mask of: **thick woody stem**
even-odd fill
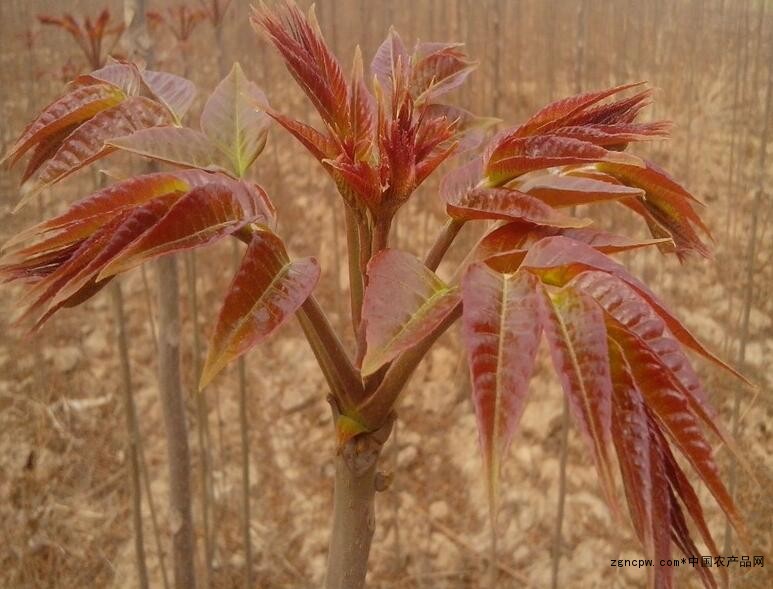
[[[333,527],[329,547],[326,589],[362,589],[365,585],[369,553],[376,523],[375,516],[375,493],[388,487],[388,478],[377,471],[378,463],[382,447],[390,435],[394,419],[393,413],[383,427],[375,432],[355,436],[341,448],[335,460],[335,477]],[[339,414],[333,402],[334,419]]]

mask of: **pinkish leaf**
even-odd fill
[[[619,184],[613,184],[596,180],[556,174],[544,174],[529,179],[519,186],[519,190],[532,196],[553,207],[569,207],[584,204],[609,201],[629,197],[641,196],[645,193],[640,189]]]
[[[191,81],[179,76],[165,72],[146,70],[142,72],[142,79],[155,97],[167,108],[177,123],[181,121],[193,102],[196,94],[196,87]]]
[[[644,164],[638,157],[622,152],[610,151],[588,142],[552,135],[542,135],[531,137],[517,137],[498,143],[494,149],[487,152],[485,172],[490,186],[499,186],[528,172],[559,166],[605,162],[616,164],[621,164],[635,168]]]
[[[110,262],[101,272],[100,279],[129,269],[156,257],[209,244],[235,232],[251,223],[269,224],[271,220],[268,214],[266,203],[268,198],[262,190],[243,182],[228,184],[216,182],[195,188],[178,200],[163,218]]]
[[[462,281],[463,315],[463,334],[471,374],[473,402],[477,418],[479,439],[486,469],[489,495],[491,508],[496,511],[500,465],[517,428],[525,406],[526,397],[542,329],[539,314],[536,277],[527,273],[502,275],[481,264],[473,264],[466,272]]]
[[[153,159],[181,166],[211,171],[227,170],[232,168],[229,157],[216,147],[204,133],[189,128],[169,126],[160,126],[140,130],[128,135],[108,140],[107,145]]]
[[[362,362],[362,376],[372,374],[406,350],[416,345],[436,327],[452,311],[459,301],[458,289],[450,287],[444,283],[418,259],[407,253],[387,248],[374,256],[368,264],[368,281],[364,296],[362,316],[365,326],[367,350]]]
[[[163,125],[169,122],[169,115],[162,105],[143,97],[137,96],[128,98],[116,106],[102,111],[79,127],[69,135],[51,159],[41,166],[33,190],[29,194],[33,194],[36,190],[59,181],[92,162],[112,152],[115,149],[105,145],[105,141],[128,134],[144,128]],[[17,206],[17,209],[27,200],[23,199]]]
[[[590,224],[589,220],[571,217],[559,212],[535,198],[514,189],[498,188],[476,188],[447,201],[447,212],[453,218],[465,221],[479,219],[520,220],[540,225],[545,225],[555,227],[580,227]]]
[[[617,512],[609,455],[609,448],[611,440],[611,416],[612,386],[610,374],[606,331],[603,311],[589,296],[568,287],[552,293],[543,287],[540,291],[540,314],[555,369],[569,402],[569,407],[582,436],[594,459],[604,494],[613,512]]]
[[[125,95],[114,87],[104,84],[97,84],[76,88],[48,105],[27,128],[6,154],[2,161],[11,160],[12,165],[31,148],[75,125],[81,124],[98,113],[118,104],[125,99]]]
[[[290,318],[309,296],[318,281],[320,272],[317,261],[312,257],[290,261],[279,237],[267,232],[259,232],[254,234],[224,300],[210,344],[199,386],[200,391],[228,364],[268,337]]]

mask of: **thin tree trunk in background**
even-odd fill
[[[195,393],[197,439],[199,455],[201,515],[203,528],[204,572],[201,584],[204,588],[210,587],[213,574],[212,564],[214,551],[211,521],[211,507],[214,503],[214,494],[211,474],[212,470],[211,438],[209,426],[209,410],[206,395],[197,389]],[[198,294],[197,263],[197,253],[195,249],[184,253],[184,268],[187,280],[187,292],[189,299],[193,341],[192,358],[192,380],[195,388],[201,374],[202,347],[199,329],[200,329]],[[182,50],[182,77],[189,80],[190,74],[186,50]]]
[[[754,297],[754,285],[757,244],[761,207],[765,192],[766,163],[773,106],[773,42],[770,46],[770,54],[768,64],[768,79],[766,93],[765,106],[760,137],[759,156],[757,170],[758,185],[751,213],[751,226],[746,256],[746,275],[743,308],[737,360],[738,365],[741,369],[746,359],[746,351],[749,335],[751,310]],[[734,400],[732,424],[733,437],[737,438],[739,431],[740,391],[736,390]],[[736,492],[737,466],[736,461],[732,461],[729,477],[729,492],[734,499]],[[724,548],[726,554],[731,554],[732,529],[727,521],[725,529]]]
[[[116,279],[111,286],[111,294],[116,325],[117,339],[119,353],[126,425],[128,441],[128,461],[132,502],[132,515],[135,553],[138,576],[138,584],[141,589],[149,589],[149,584],[145,553],[142,514],[142,494],[140,476],[139,453],[139,440],[136,409],[133,395],[127,331],[123,303],[123,297],[120,283]]]
[[[190,454],[188,442],[188,433],[180,370],[180,331],[178,271],[176,258],[167,255],[156,262],[159,286],[159,343],[158,368],[162,407],[166,431],[170,479],[170,522],[172,538],[175,587],[179,589],[194,589],[196,585],[194,558],[195,548],[192,517],[191,476]]]
[[[169,497],[175,589],[196,589],[195,567],[195,541],[193,531],[191,499],[191,470],[186,417],[180,370],[180,341],[179,286],[177,263],[175,257],[165,257],[156,262],[159,288],[158,379],[162,409],[165,423],[170,486]],[[124,12],[127,28],[125,41],[129,46],[130,54],[143,58],[148,65],[152,65],[152,44],[147,32],[145,0],[124,0]]]
[[[502,28],[504,17],[505,3],[498,0],[494,0],[495,4],[495,10],[493,20],[494,54],[492,92],[492,101],[491,108],[492,116],[496,117],[500,117],[501,93],[501,88],[503,83],[501,65],[501,50],[503,39]]]
[[[546,85],[547,95],[547,102],[553,101],[555,97],[556,43],[555,44],[556,30],[556,22],[557,12],[556,0],[549,0],[544,3],[546,13],[545,18],[547,22],[545,29],[545,36],[547,44],[547,64],[546,71],[547,81]]]
[[[690,184],[692,151],[694,129],[695,107],[694,93],[695,83],[695,66],[698,40],[700,36],[701,28],[701,20],[702,12],[701,7],[698,3],[694,2],[692,6],[691,15],[695,22],[695,26],[693,29],[693,37],[690,43],[689,64],[687,68],[687,81],[686,98],[687,108],[686,141],[684,167],[683,172],[684,182],[688,185]],[[698,4],[697,15],[694,6]]]
[[[577,8],[578,12],[577,16],[578,30],[576,44],[575,67],[575,88],[574,92],[578,94],[582,91],[584,80],[586,42],[587,20],[587,15],[588,9],[587,4],[587,0],[581,0],[578,4]]]

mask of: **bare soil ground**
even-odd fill
[[[125,435],[114,327],[106,293],[79,308],[62,312],[36,337],[26,337],[10,325],[19,292],[5,285],[0,296],[0,588],[136,587]],[[466,367],[460,359],[459,332],[451,330],[420,367],[400,403],[397,430],[385,451],[385,469],[395,473],[394,485],[378,498],[378,525],[371,558],[370,586],[374,588],[471,589],[485,586],[489,542],[488,513]],[[253,513],[251,525],[258,588],[319,588],[324,572],[332,488],[334,443],[322,377],[296,323],[247,356]],[[717,236],[714,261],[694,260],[683,266],[652,251],[625,257],[625,262],[650,283],[709,347],[734,361],[744,286],[744,253],[749,233],[756,150],[753,128],[745,137],[743,176],[732,196],[725,192],[731,129],[726,96],[729,70],[718,81],[704,78],[708,99],[692,114],[693,159],[689,164],[690,188],[707,203],[706,220]],[[558,486],[562,396],[543,349],[529,404],[505,468],[499,527],[499,587],[550,587]],[[765,555],[765,567],[730,571],[737,588],[773,587],[770,489],[773,455],[770,357],[773,347],[771,207],[769,196],[758,220],[762,229],[753,276],[755,285],[744,371],[760,388],[755,392],[696,358],[696,366],[725,422],[729,424],[734,395],[740,391],[742,419],[737,438],[759,481],[739,471],[737,499],[752,528],[754,544],[750,552],[734,546],[735,554]],[[336,325],[345,331],[346,279],[337,258],[343,254],[343,237],[335,251],[334,189],[301,148],[275,129],[255,175],[266,185],[281,210],[280,230],[296,255],[318,255],[325,274],[317,294]],[[638,559],[641,553],[627,521],[615,522],[601,497],[592,463],[573,428],[569,437],[566,504],[559,587],[644,587],[645,573],[640,568],[610,568],[610,558]],[[145,496],[145,539],[153,587],[162,587],[160,555],[169,565],[166,459],[155,374],[153,273],[134,271],[123,279],[132,346],[131,359],[148,478],[162,545],[157,545]],[[215,486],[215,588],[242,587],[244,557],[241,538],[241,470],[235,370],[229,370],[208,392]],[[14,216],[17,173],[0,175],[0,240],[91,190],[94,176],[84,173]],[[40,80],[35,96],[10,94],[8,87],[19,67],[10,47],[0,53],[4,142],[55,92],[53,80]],[[433,185],[427,185],[401,215],[398,246],[421,255],[443,220]],[[200,253],[201,333],[208,334],[230,276],[230,243]],[[183,366],[189,398],[190,442],[194,457],[195,516],[200,524],[197,441],[189,300],[183,295]],[[275,64],[260,75],[277,81],[269,99],[297,115],[308,108],[288,84],[288,76]],[[678,176],[686,171],[684,128],[671,143],[643,150]],[[725,523],[707,491],[697,485],[711,527],[721,546]],[[441,272],[448,276],[476,235],[463,235]],[[658,110],[679,121],[687,111],[666,93]],[[56,45],[36,50],[36,67],[46,69],[57,58]],[[688,565],[677,570],[678,587],[699,586]],[[523,84],[514,95],[531,109],[540,101]],[[601,225],[621,230],[635,225],[611,213]],[[196,73],[201,87],[211,87],[214,72],[210,65]],[[725,447],[716,451],[724,473],[733,460]],[[116,170],[126,169],[121,158],[104,165]]]

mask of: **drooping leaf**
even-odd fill
[[[89,196],[74,203],[64,213],[22,231],[3,245],[3,249],[15,252],[19,249],[19,244],[33,237],[53,232],[57,232],[46,246],[29,246],[17,253],[25,256],[77,240],[87,236],[117,214],[144,202],[165,194],[189,190],[193,178],[198,175],[205,176],[209,175],[189,172],[179,173],[154,173],[128,179],[100,190]]]
[[[706,235],[710,236],[710,232],[694,209],[693,204],[701,204],[693,196],[661,169],[650,162],[646,162],[646,167],[633,167],[621,163],[603,162],[596,166],[601,171],[617,178],[624,183],[644,190],[646,198],[640,202],[648,213],[645,217],[661,226],[674,240],[677,246],[677,252],[681,255],[693,250],[707,258],[710,254],[708,248],[704,245],[693,228],[693,224],[701,229]],[[635,207],[630,207],[635,211],[642,212]]]
[[[636,387],[628,365],[615,341],[609,340],[610,371],[613,384],[612,422],[612,437],[615,446],[623,484],[634,529],[642,544],[646,555],[658,558],[668,558],[670,542],[670,531],[665,523],[670,521],[668,484],[663,475],[663,465],[656,448],[652,448],[648,413],[644,401]],[[658,587],[669,586],[671,567],[658,567],[654,575],[665,575]],[[655,580],[651,573],[651,581]]]
[[[544,238],[530,248],[522,265],[539,273],[543,281],[562,286],[578,274],[586,270],[600,270],[618,277],[639,293],[665,322],[669,329],[679,342],[732,373],[745,382],[749,383],[742,375],[703,346],[677,318],[673,316],[648,287],[629,273],[624,267],[588,245],[562,236]]]
[[[198,389],[203,389],[225,366],[271,335],[299,308],[312,292],[318,280],[320,271],[317,261],[311,257],[291,261],[278,237],[268,232],[259,232],[254,234],[226,296],[215,327]]]
[[[195,188],[177,201],[163,218],[110,262],[101,272],[100,279],[129,269],[159,256],[208,244],[233,233],[251,223],[270,224],[266,209],[267,196],[259,188],[243,183],[228,185],[221,183],[213,183]]]
[[[603,312],[593,299],[582,293],[567,287],[555,292],[548,292],[544,287],[539,290],[540,314],[554,367],[569,402],[569,407],[582,436],[594,459],[604,494],[613,512],[617,513],[609,456],[609,449],[611,441],[611,416],[612,388],[608,357],[607,337]]]
[[[95,84],[74,89],[45,107],[42,111],[25,130],[20,137],[8,151],[3,160],[10,160],[12,165],[31,148],[41,143],[65,129],[84,122],[98,113],[118,104],[125,98],[124,94],[113,86],[102,84]]]
[[[204,133],[230,160],[232,169],[238,177],[242,177],[248,168],[263,149],[266,141],[269,119],[265,113],[258,110],[258,106],[267,105],[266,95],[255,84],[247,79],[238,63],[235,63],[230,73],[218,85],[206,103],[201,116],[201,128]]]
[[[535,243],[547,237],[560,235],[572,240],[586,244],[603,253],[612,254],[659,244],[660,240],[651,240],[639,241],[587,227],[579,228],[559,228],[535,225],[522,221],[513,221],[496,228],[484,236],[477,244],[472,254],[473,260],[484,261],[491,267],[500,272],[513,272],[518,269],[529,250]]]
[[[109,140],[108,145],[146,157],[177,165],[205,170],[214,171],[233,169],[232,164],[227,155],[215,146],[205,134],[190,128],[169,126],[161,126],[140,130],[128,135]]]
[[[629,197],[641,196],[645,193],[641,189],[620,184],[613,184],[585,178],[554,174],[542,174],[532,179],[528,179],[518,189],[532,196],[553,207],[569,207],[584,204],[609,201]]]
[[[700,405],[707,416],[713,417],[717,414],[709,404],[708,399],[684,352],[668,331],[665,321],[643,297],[624,281],[613,275],[597,271],[584,271],[569,282],[575,288],[591,296],[613,318],[646,342],[652,351],[659,355],[690,396],[692,402]]]
[[[656,428],[651,428],[654,437],[659,443],[664,462],[666,474],[671,484],[697,528],[711,555],[719,555],[720,552],[706,522],[700,500],[697,495],[692,485],[677,462],[662,432]],[[725,568],[720,568],[720,574],[723,578],[727,579],[727,572]],[[713,577],[709,577],[707,586],[712,587],[717,586],[713,582]],[[650,417],[650,423],[655,421]]]
[[[33,190],[29,194],[34,194],[35,190],[59,181],[92,162],[112,152],[114,148],[108,146],[104,143],[111,139],[130,134],[140,129],[163,125],[169,122],[169,116],[165,108],[159,104],[144,97],[137,96],[128,98],[116,106],[101,112],[80,126],[67,137],[51,159],[42,165],[38,173]],[[16,206],[20,207],[25,199]]]
[[[558,166],[604,162],[627,165],[633,167],[643,167],[644,163],[637,157],[624,152],[611,151],[585,141],[552,135],[538,135],[540,136],[517,137],[498,144],[486,159],[485,173],[490,186],[498,186],[526,173]]]
[[[517,428],[525,406],[526,397],[542,329],[540,320],[536,278],[532,274],[522,272],[506,275],[497,273],[482,264],[473,264],[466,272],[462,281],[463,315],[463,336],[470,368],[473,400],[477,418],[479,439],[486,469],[491,510],[496,510],[500,465]]]
[[[733,501],[722,480],[714,458],[711,446],[702,433],[697,417],[694,412],[695,408],[674,377],[660,359],[642,341],[639,337],[628,331],[613,319],[607,318],[607,331],[620,347],[631,369],[631,373],[648,406],[674,442],[696,471],[743,539],[748,539],[745,523],[737,511]]]
[[[580,227],[590,224],[589,220],[576,218],[566,215],[543,203],[539,200],[515,189],[495,188],[476,188],[447,201],[447,212],[453,218],[466,221],[476,219],[521,220],[536,224],[557,227]]]
[[[365,326],[367,350],[362,362],[361,373],[365,376],[373,373],[406,350],[416,345],[426,336],[452,311],[459,301],[458,289],[450,287],[442,281],[418,259],[407,253],[387,248],[375,255],[368,264],[368,281],[364,296],[362,315]]]
[[[47,312],[55,309],[89,282],[96,283],[104,280],[96,276],[106,263],[124,247],[154,224],[167,212],[175,200],[160,198],[132,210],[119,214],[82,242],[72,254],[39,282],[26,294],[31,300],[18,320],[20,321],[39,311],[45,313],[45,319],[51,315]],[[42,325],[40,320],[35,328]]]

